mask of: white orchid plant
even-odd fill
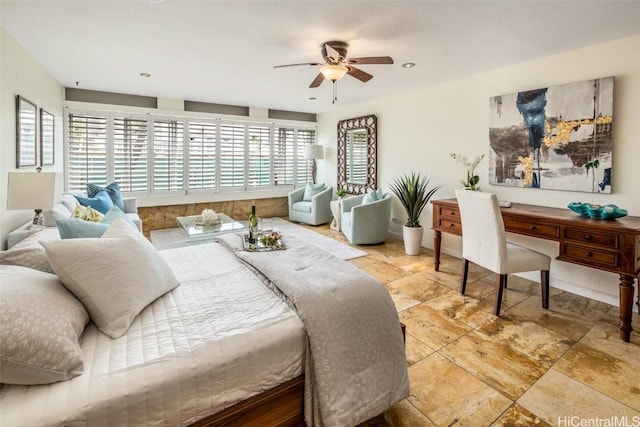
[[[455,160],[460,163],[465,167],[466,171],[466,179],[459,181],[467,190],[480,191],[479,182],[479,176],[475,174],[475,169],[482,160],[484,158],[484,154],[477,157],[471,162],[466,156],[459,154],[455,153],[451,153],[450,156]]]

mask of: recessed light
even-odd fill
[[[164,3],[165,0],[147,0],[151,3],[159,4],[160,3]]]
[[[139,76],[146,78],[152,77],[150,73],[142,72],[138,74],[141,75]]]
[[[406,63],[402,64],[402,67],[405,68],[411,68],[415,67],[416,64],[411,62]]]
[[[314,97],[310,97],[307,99],[311,100],[315,100],[318,98]]]

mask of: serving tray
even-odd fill
[[[248,234],[244,234],[243,243],[243,250],[250,252],[267,252],[281,250],[286,250],[286,245],[284,241],[281,236],[272,244],[266,244],[259,238],[262,236],[258,236],[258,239],[256,239],[256,243],[249,243],[249,238]]]

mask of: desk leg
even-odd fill
[[[441,246],[441,235],[442,235],[441,231],[435,231],[434,238],[434,267],[435,271],[439,271],[440,260]]]
[[[632,329],[632,320],[635,285],[635,276],[620,275],[619,293],[620,309],[620,322],[619,326],[620,332],[620,337],[623,341],[628,342],[630,341],[630,336]]]

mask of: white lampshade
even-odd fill
[[[327,80],[335,81],[339,80],[349,71],[348,67],[341,65],[335,64],[330,65],[325,65],[321,67],[320,71],[324,76]]]
[[[322,145],[314,144],[306,144],[305,147],[304,158],[307,159],[322,159],[323,157],[323,147]]]
[[[8,172],[7,210],[47,209],[52,208],[55,202],[56,188],[56,173],[52,172]]]

